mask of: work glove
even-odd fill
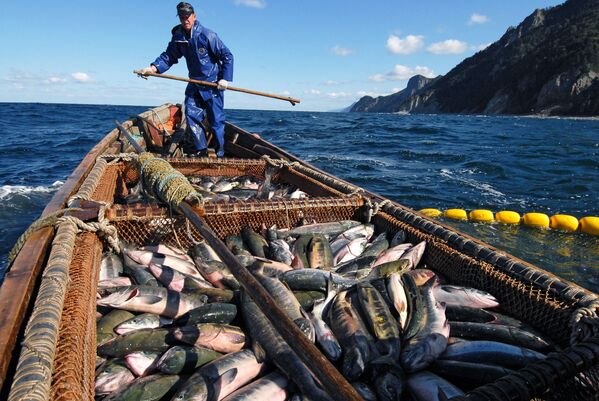
[[[223,91],[227,89],[228,85],[228,81],[224,79],[220,79],[217,83],[217,89]]]
[[[150,66],[145,68],[144,68],[138,71],[138,76],[143,77],[141,78],[147,79],[146,75],[153,73],[157,73],[157,68],[153,65]]]

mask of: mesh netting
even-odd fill
[[[265,179],[265,173],[266,163],[262,160],[232,159],[194,158],[172,158],[167,159],[173,167],[182,173],[187,176],[217,176],[232,177],[250,175],[260,179]]]
[[[196,176],[229,177],[251,176],[264,181],[267,167],[272,169],[272,183],[294,185],[310,195],[315,197],[342,196],[343,193],[327,185],[292,168],[285,167],[279,168],[270,166],[263,160],[233,159],[193,158],[171,158],[166,160],[178,171],[187,177]],[[129,185],[135,184],[141,177],[135,163],[127,163],[122,166],[124,181]]]
[[[236,235],[245,227],[250,227],[255,230],[259,229],[263,224],[268,227],[276,224],[280,228],[287,228],[295,226],[302,218],[308,221],[325,222],[359,218],[359,209],[364,203],[359,197],[339,199],[316,199],[309,201],[296,200],[292,201],[271,201],[225,204],[206,204],[204,219],[213,230],[219,238],[223,239],[230,235]],[[119,231],[119,237],[128,242],[138,245],[153,243],[161,243],[186,249],[193,245],[193,241],[198,241],[200,237],[196,230],[181,216],[170,216],[168,209],[154,207],[114,205],[108,213],[108,218]]]
[[[92,200],[107,202],[113,202],[114,196],[117,186],[117,177],[120,173],[122,169],[122,165],[115,164],[113,165],[108,165],[101,180],[99,180],[98,184],[92,196]]]
[[[79,235],[75,243],[73,258],[69,270],[69,281],[62,314],[58,341],[54,366],[50,399],[58,401],[77,400],[94,400],[94,388],[96,341],[95,297],[97,285],[97,272],[101,258],[102,244],[94,233],[84,233]]]

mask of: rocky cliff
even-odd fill
[[[388,96],[380,96],[376,98],[369,96],[364,96],[350,108],[349,112],[395,112],[400,111],[396,108],[420,90],[436,79],[427,78],[421,75],[417,75],[409,79],[406,88],[398,92]]]
[[[390,96],[374,99],[366,97],[357,102],[350,111],[433,113],[500,114],[521,114],[599,116],[599,0],[569,0],[563,4],[552,8],[535,11],[516,27],[510,27],[500,39],[485,49],[466,59],[445,75],[410,93],[406,89]]]

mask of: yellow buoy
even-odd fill
[[[494,221],[494,219],[493,212],[489,210],[477,209],[479,210],[472,210],[469,214],[470,221],[471,220],[477,222],[484,222],[489,223]]]
[[[451,219],[460,220],[467,220],[467,214],[465,210],[461,209],[449,209],[444,212],[444,216]]]
[[[589,216],[588,216],[581,219],[580,220],[580,230],[585,233],[587,234],[594,235],[599,235],[599,217]]]
[[[548,228],[550,225],[550,220],[548,215],[541,213],[536,213],[526,213],[523,217],[523,224],[527,226],[542,228]]]
[[[429,217],[434,218],[439,217],[442,213],[440,210],[432,208],[424,208],[426,209],[421,209],[419,212]]]
[[[498,222],[505,224],[519,224],[521,219],[520,215],[516,212],[512,211],[501,211],[496,213],[495,218]]]
[[[565,230],[563,231],[573,232],[577,230],[579,225],[578,219],[575,216],[558,214],[551,216],[550,221],[550,226],[552,229]]]

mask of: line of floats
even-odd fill
[[[522,216],[518,213],[514,211],[501,211],[494,213],[490,210],[484,209],[476,209],[469,212],[463,209],[448,209],[443,211],[433,208],[420,209],[419,212],[429,217],[433,218],[444,217],[450,219],[475,222],[480,223],[496,223],[512,225],[516,225],[521,224],[530,227],[545,229],[554,229],[569,232],[579,232],[594,236],[599,236],[599,217],[593,216],[587,216],[579,219],[575,216],[563,214],[557,214],[550,216],[544,213],[532,212],[526,213]]]

